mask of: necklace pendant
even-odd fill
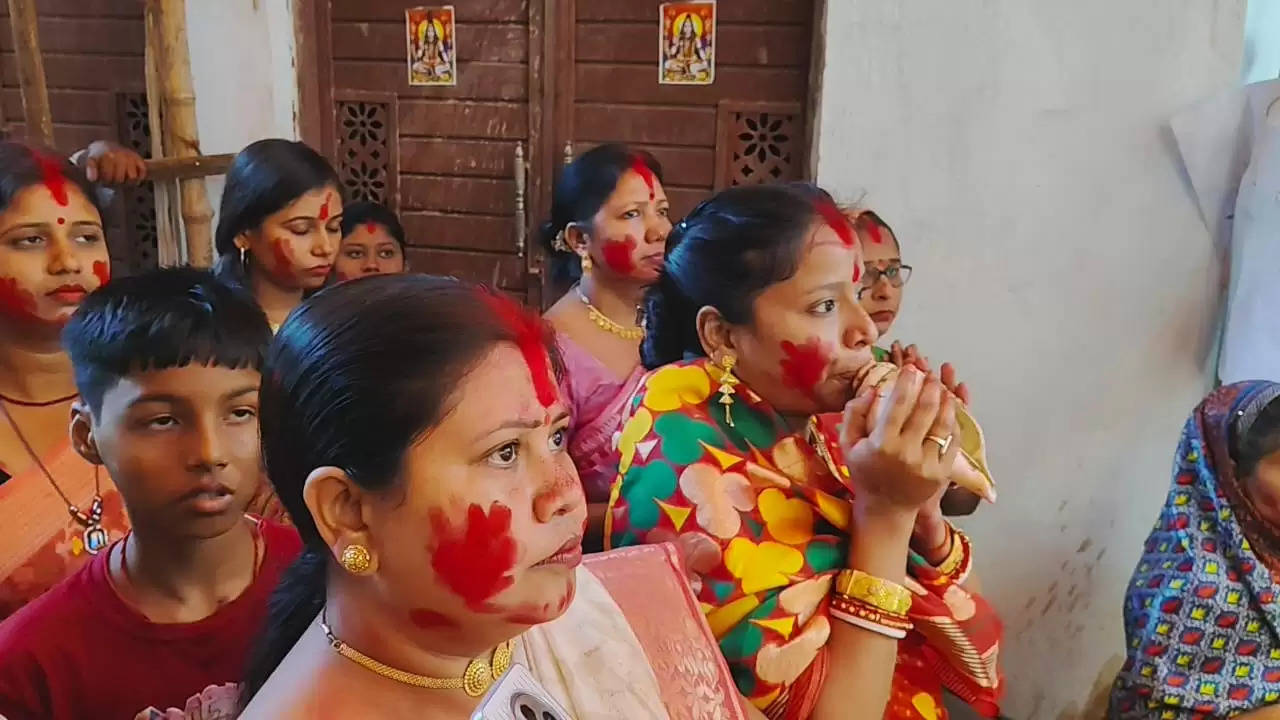
[[[108,533],[101,525],[96,522],[86,527],[82,536],[86,551],[91,555],[95,555],[108,546]]]

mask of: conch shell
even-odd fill
[[[960,444],[960,451],[956,458],[951,478],[953,483],[991,502],[996,500],[995,484],[987,465],[983,432],[964,405],[956,398],[955,410],[956,420],[956,432],[951,441]],[[853,383],[855,392],[869,385],[876,388],[877,396],[872,402],[869,416],[874,424],[879,415],[880,399],[889,396],[901,368],[891,363],[878,362],[867,365],[856,376]]]

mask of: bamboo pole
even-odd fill
[[[160,74],[163,132],[166,158],[188,158],[200,155],[195,109],[195,97],[190,65],[186,26],[185,0],[148,0],[148,10],[154,13],[159,41],[158,67]],[[187,256],[192,265],[209,266],[213,261],[211,222],[213,215],[208,199],[204,179],[200,177],[179,179],[180,202],[186,240]]]
[[[25,118],[26,135],[50,147],[54,145],[53,125],[49,102],[46,78],[40,50],[35,0],[8,0],[9,17],[14,43],[15,57]]]
[[[165,154],[163,112],[163,103],[159,69],[164,61],[154,3],[147,2],[145,16],[145,71],[152,158],[163,158]],[[153,182],[156,219],[157,243],[157,261],[160,268],[181,265],[186,246],[182,236],[182,223],[178,214],[175,200],[178,195],[177,182]]]

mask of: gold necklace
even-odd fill
[[[480,697],[509,669],[512,659],[514,640],[508,640],[496,647],[493,651],[490,659],[476,658],[469,663],[463,675],[455,678],[437,678],[415,674],[394,668],[367,656],[336,638],[322,615],[320,624],[331,646],[341,656],[378,675],[406,685],[435,690],[453,690],[462,689],[469,697]]]
[[[639,326],[626,327],[614,321],[593,305],[579,286],[576,291],[580,299],[587,308],[589,318],[600,328],[610,333],[629,341],[639,341],[645,338],[645,329]]]

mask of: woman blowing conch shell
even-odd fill
[[[955,435],[947,438],[932,436],[926,438],[939,445],[940,451],[946,452],[952,442],[960,442],[960,451],[955,459],[951,477],[952,483],[992,502],[996,501],[995,483],[987,467],[984,436],[980,427],[968,412],[966,407],[956,398],[955,410],[956,416]],[[891,394],[901,369],[892,363],[877,362],[866,365],[854,379],[855,392],[860,393],[873,387],[877,397],[873,401],[867,417],[876,419],[871,430],[888,410],[887,404],[879,402]]]

